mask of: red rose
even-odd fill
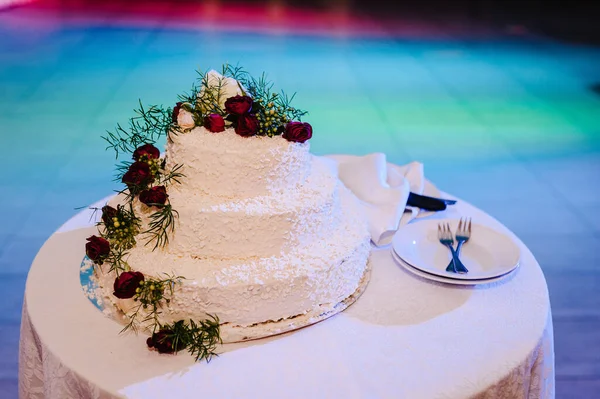
[[[312,137],[312,129],[311,125],[307,123],[297,122],[290,122],[285,126],[285,131],[282,136],[289,141],[294,142],[303,143]]]
[[[126,299],[131,298],[136,294],[136,290],[140,285],[141,282],[144,281],[144,275],[139,272],[122,272],[115,280],[113,288],[114,288],[113,295],[118,298],[122,299]]]
[[[168,196],[166,192],[166,188],[163,186],[157,186],[144,190],[139,194],[139,200],[143,203],[148,206],[158,206],[158,207],[162,206],[166,203]]]
[[[147,339],[146,343],[149,348],[154,348],[160,353],[172,353],[176,352],[176,348],[174,348],[173,341],[173,331],[169,329],[160,329],[159,331],[152,334],[152,336]]]
[[[146,162],[138,161],[131,165],[126,173],[122,176],[122,182],[128,185],[140,186],[149,184],[152,180],[152,176],[149,165]]]
[[[235,132],[239,135],[245,137],[249,137],[254,135],[257,133],[259,126],[259,122],[257,118],[254,114],[246,114],[238,117],[237,122],[235,128]]]
[[[212,114],[206,117],[205,116],[203,125],[204,123],[205,128],[214,133],[221,132],[225,130],[225,122],[222,116],[218,114]]]
[[[134,151],[133,155],[133,159],[137,161],[139,161],[145,156],[147,160],[148,159],[158,159],[160,156],[160,152],[156,147],[151,144],[146,144],[144,145],[139,147]]]
[[[118,211],[114,208],[110,206],[106,205],[106,206],[102,207],[102,221],[103,221],[105,225],[111,225],[115,222],[113,222],[113,218],[117,217]]]
[[[177,123],[177,118],[182,105],[182,102],[177,102],[175,107],[173,108],[172,115],[172,123]]]
[[[242,115],[248,113],[252,108],[253,99],[248,96],[242,96],[238,95],[233,97],[228,98],[224,103],[226,111],[231,114],[238,115]]]
[[[91,260],[100,265],[102,264],[105,258],[109,255],[110,251],[110,242],[103,238],[94,235],[87,238],[86,249],[86,254]]]

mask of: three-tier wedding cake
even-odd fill
[[[291,120],[304,114],[289,106],[287,99],[264,92],[263,82],[226,71],[223,76],[212,71],[202,76],[200,87],[170,113],[165,154],[161,156],[149,140],[137,140],[132,162],[124,163],[122,180],[127,187],[117,201],[103,208],[99,231],[101,236],[88,239],[88,256],[98,264],[109,264],[97,269],[99,284],[104,294],[126,317],[130,324],[149,327],[154,334],[147,344],[168,353],[174,344],[165,349],[164,343],[178,324],[204,320],[219,320],[213,324],[224,343],[263,337],[312,324],[345,309],[362,293],[368,281],[370,241],[366,219],[355,196],[343,185],[330,165],[309,152],[310,124]],[[123,136],[112,135],[108,141],[117,146],[123,144]],[[109,242],[110,251],[105,250],[102,239]]]

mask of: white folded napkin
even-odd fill
[[[360,200],[368,217],[371,237],[374,244],[378,246],[390,244],[393,235],[400,226],[407,223],[418,215],[418,208],[407,209],[406,205],[410,191],[422,195],[425,184],[423,165],[417,162],[413,162],[403,166],[388,163],[384,153],[374,153],[363,156],[339,155],[329,155],[323,158],[331,167],[336,169],[340,179]]]

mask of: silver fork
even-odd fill
[[[454,239],[448,223],[444,224],[438,224],[438,238],[441,244],[445,246],[450,250],[452,257],[451,265],[450,270],[446,270],[455,273],[467,273],[468,271],[464,266],[458,257],[453,247]]]
[[[456,234],[457,247],[455,251],[456,257],[459,258],[462,245],[468,241],[471,235],[471,218],[461,218],[458,225],[457,229]],[[446,269],[449,273],[454,271],[454,267],[453,262],[450,262]],[[469,271],[463,265],[464,271],[462,272],[466,273]]]

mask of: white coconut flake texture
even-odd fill
[[[167,165],[184,164],[184,177],[180,186],[168,188],[169,200],[180,215],[167,247],[152,251],[152,245],[138,245],[130,251],[127,260],[132,269],[162,279],[166,274],[186,277],[177,287],[171,302],[163,308],[159,319],[164,323],[185,319],[203,319],[209,314],[218,316],[222,324],[222,338],[227,342],[246,336],[259,337],[274,333],[268,326],[273,322],[322,314],[340,308],[338,304],[355,300],[359,287],[366,284],[370,240],[366,218],[356,198],[322,161],[310,154],[308,144],[291,143],[280,137],[240,137],[230,130],[220,133],[211,133],[203,128],[196,128],[190,132],[177,135],[167,147]],[[100,277],[99,284],[107,298],[111,295],[115,274],[109,273]],[[133,208],[145,225],[152,210],[136,201]],[[135,304],[132,300],[114,299],[113,304],[126,314]]]
[[[240,199],[269,194],[304,182],[310,171],[311,164],[310,160],[309,143],[296,143],[290,142],[280,136],[270,137],[260,136],[246,137],[238,136],[232,128],[228,128],[223,132],[213,133],[202,127],[198,127],[187,133],[172,134],[166,148],[167,167],[172,167],[177,164],[182,165],[182,171],[185,175],[185,185],[187,190],[215,198],[220,197],[235,199]]]

